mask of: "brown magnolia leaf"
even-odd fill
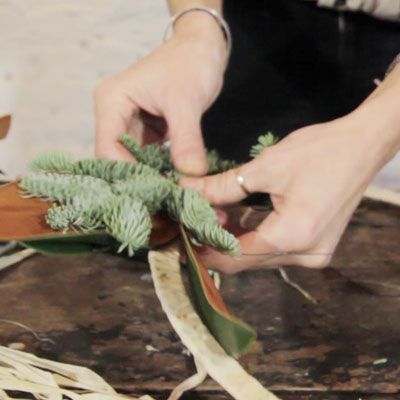
[[[48,209],[53,203],[36,198],[22,198],[17,182],[12,182],[8,184],[0,187],[0,240],[19,240],[27,238],[38,238],[41,236],[48,236],[54,232],[45,222],[45,216]]]
[[[191,249],[193,253],[192,255],[193,259],[198,267],[198,271],[200,274],[200,279],[203,286],[203,290],[207,297],[209,302],[214,305],[214,306],[218,311],[227,316],[232,316],[232,314],[226,305],[222,297],[220,291],[216,287],[214,281],[210,275],[207,269],[203,263],[197,251],[192,247]]]
[[[11,115],[8,115],[0,117],[0,139],[2,139],[6,137],[10,128],[11,122]]]
[[[30,240],[60,236],[60,231],[55,231],[45,222],[45,217],[49,208],[54,203],[36,198],[25,198],[21,196],[21,192],[17,182],[12,182],[0,187],[0,240],[4,241],[17,240]],[[167,215],[161,214],[153,217],[153,228],[150,239],[150,245],[152,248],[157,247],[169,242],[178,236],[179,232],[179,228],[177,224],[167,217]]]
[[[156,248],[168,243],[174,239],[180,234],[180,230],[179,226],[176,222],[172,221],[166,213],[160,213],[152,216],[152,225],[153,227],[150,238],[150,248]]]
[[[210,276],[207,269],[202,262],[185,229],[181,226],[181,232],[188,260],[188,264],[189,275],[199,311],[207,326],[213,335],[228,354],[237,357],[247,352],[254,342],[256,338],[256,332],[248,325],[234,316],[227,307],[219,291],[216,287],[213,280]]]

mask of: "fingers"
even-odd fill
[[[138,108],[116,88],[115,84],[106,80],[97,89],[95,95],[96,136],[96,156],[117,160],[132,160],[132,154],[119,143],[118,139],[121,134],[128,132],[129,124],[133,113]]]
[[[195,176],[200,176],[206,174],[208,169],[206,152],[202,136],[200,121],[201,119],[201,111],[194,110],[194,106],[178,101],[172,105],[170,110],[167,110],[166,117],[168,124],[168,132],[171,142],[171,154],[174,165],[182,173]]]
[[[224,205],[233,203],[241,200],[248,196],[249,193],[262,192],[271,192],[273,183],[272,175],[268,174],[266,163],[260,159],[255,159],[235,169],[230,170],[223,173],[200,178],[182,178],[180,182],[183,186],[189,186],[200,192],[214,205]]]
[[[300,217],[289,210],[281,215],[274,211],[253,231],[244,234],[239,237],[241,248],[241,253],[239,257],[234,257],[220,253],[212,249],[208,249],[202,253],[201,257],[206,267],[218,270],[227,274],[232,274],[246,269],[271,268],[286,265],[299,265],[312,268],[324,268],[331,259],[332,246],[321,246],[316,236],[316,230],[311,219]]]

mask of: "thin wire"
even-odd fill
[[[330,253],[326,252],[305,252],[285,251],[274,251],[276,252],[255,253],[243,253],[240,255],[245,256],[255,256],[253,257],[262,256],[269,256],[273,257],[282,256],[292,255],[299,256],[308,256],[306,255],[315,256],[332,256],[335,254],[331,252]]]

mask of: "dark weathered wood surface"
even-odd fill
[[[400,209],[376,203],[364,203],[357,211],[330,268],[324,270],[286,269],[289,275],[319,301],[317,305],[312,304],[296,291],[284,283],[276,271],[254,271],[223,279],[222,293],[227,303],[236,314],[257,329],[258,340],[252,351],[241,359],[242,365],[265,385],[280,394],[284,399],[335,400],[339,399],[394,400],[400,386]],[[193,372],[193,364],[168,322],[155,295],[146,264],[106,255],[59,257],[36,256],[0,274],[0,318],[25,324],[53,342],[38,341],[28,332],[6,322],[0,322],[0,343],[4,345],[17,342],[26,344],[25,350],[47,358],[89,366],[120,390],[131,393],[151,392],[160,398],[170,389]],[[215,383],[207,381],[197,393],[186,397],[192,399],[228,399]],[[152,345],[158,352],[146,351],[146,345]]]

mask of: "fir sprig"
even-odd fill
[[[148,247],[148,244],[152,226],[150,215],[144,204],[141,200],[122,195],[111,199],[105,208],[103,219],[108,232],[122,244],[117,251],[121,252],[126,248],[129,256],[133,256],[137,250]]]
[[[279,140],[270,132],[267,133],[258,137],[257,144],[256,144],[251,148],[250,152],[250,156],[253,158],[257,157],[258,155],[262,153],[262,151],[278,142],[277,141]]]
[[[120,138],[120,142],[129,150],[136,160],[153,168],[161,172],[168,171],[173,169],[169,148],[167,146],[156,144],[152,144],[141,147],[138,141],[132,136],[127,134],[123,134]]]
[[[143,174],[135,174],[125,180],[120,180],[112,184],[112,188],[114,193],[123,195],[124,194],[134,198],[140,199],[146,206],[151,215],[152,215],[159,211],[163,206],[172,189],[172,185],[170,181],[159,175],[150,175],[141,173]]]
[[[29,167],[34,172],[62,173],[72,173],[74,163],[72,157],[69,155],[59,151],[52,152],[46,153],[40,155],[30,162]]]
[[[195,231],[190,231],[194,236],[198,242],[212,247],[217,250],[222,251],[229,254],[234,255],[238,254],[240,250],[240,245],[238,239],[233,235],[226,230],[220,225],[215,223],[202,223],[197,226]]]
[[[142,163],[150,166],[161,172],[165,172],[175,180],[178,180],[181,174],[174,170],[169,147],[163,145],[155,144],[145,145],[141,147],[138,141],[132,136],[124,133],[120,138],[120,142],[128,149],[135,158],[137,160]],[[215,174],[223,172],[237,166],[235,161],[223,159],[216,150],[207,151],[208,170],[208,174]]]
[[[86,159],[75,162],[71,156],[58,152],[44,154],[32,161],[31,168],[35,173],[24,178],[19,182],[25,196],[38,197],[56,202],[48,211],[46,221],[54,229],[104,230],[120,242],[119,251],[127,250],[130,257],[139,249],[148,247],[152,224],[150,216],[163,209],[167,210],[171,217],[185,226],[192,235],[199,243],[211,246],[218,250],[233,254],[239,251],[239,241],[218,223],[216,213],[205,198],[194,190],[178,186],[176,182],[181,175],[173,169],[169,148],[154,144],[141,147],[135,139],[128,135],[122,135],[120,141],[135,157],[138,163],[127,161],[115,161],[103,159]],[[222,159],[216,151],[208,151],[209,173],[218,173],[237,166],[235,162]],[[252,148],[251,154],[254,156],[276,141],[270,133],[259,138],[258,144]]]
[[[90,176],[85,176],[61,174],[49,174],[39,173],[26,176],[20,181],[19,185],[24,191],[26,197],[40,197],[47,200],[56,201],[63,203],[70,201],[73,197],[81,196],[92,199],[101,203],[106,198],[111,195],[111,188],[108,183],[101,179]]]
[[[220,155],[216,150],[211,150],[207,152],[208,168],[208,174],[215,174],[227,171],[228,170],[237,167],[238,165],[235,161],[223,159]]]

